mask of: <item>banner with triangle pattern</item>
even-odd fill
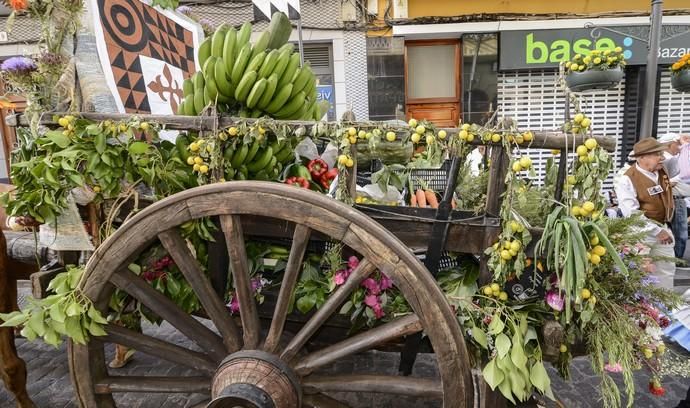
[[[90,5],[93,11],[96,41],[101,65],[120,112],[129,113],[175,114],[182,97],[182,81],[197,71],[198,64],[194,50],[203,38],[203,33],[199,25],[187,17],[175,12],[152,7],[148,4],[139,0],[90,0]]]

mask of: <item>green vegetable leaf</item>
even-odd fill
[[[499,314],[494,314],[488,328],[489,329],[489,333],[496,335],[502,332],[505,326],[505,325],[501,319]]]
[[[128,149],[131,154],[142,154],[146,152],[150,146],[149,144],[145,142],[138,141],[131,144]]]
[[[28,320],[29,316],[20,312],[16,311],[8,314],[0,314],[0,317],[4,322],[0,327],[12,327],[17,326],[23,324]]]
[[[94,140],[95,148],[98,154],[102,154],[105,150],[106,146],[106,137],[105,133],[100,133],[95,136]]]
[[[472,335],[475,341],[485,349],[489,348],[488,347],[487,336],[486,334],[483,330],[476,326],[474,326],[471,330]]]
[[[537,361],[530,369],[530,382],[541,392],[548,397],[555,401],[550,385],[550,378],[543,364],[541,361]]]
[[[499,358],[505,357],[510,350],[511,346],[511,341],[503,332],[496,337],[495,342],[496,349],[498,353]]]
[[[56,145],[62,149],[66,148],[71,142],[69,138],[62,133],[62,131],[56,130],[53,130],[46,132],[45,136],[52,142]]]
[[[499,385],[504,382],[505,376],[502,370],[497,367],[496,363],[496,359],[494,358],[485,366],[482,372],[482,375],[484,379],[493,391]]]
[[[305,314],[308,312],[315,306],[316,300],[315,296],[310,294],[311,295],[304,296],[298,299],[296,303],[297,308],[301,313]]]

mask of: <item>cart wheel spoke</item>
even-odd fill
[[[253,294],[249,277],[249,270],[244,237],[240,216],[236,215],[223,215],[220,217],[222,229],[224,233],[230,261],[234,285],[240,308],[240,315],[243,327],[244,349],[253,349],[258,346],[260,331],[260,325],[256,303]]]
[[[289,343],[281,354],[280,358],[286,361],[290,361],[316,331],[345,301],[352,291],[358,287],[364,279],[368,277],[377,268],[374,264],[366,258],[363,258],[344,284],[333,293],[322,306],[300,330],[294,338]]]
[[[225,347],[221,338],[215,333],[178,307],[174,302],[153,288],[140,277],[135,274],[125,270],[117,270],[111,277],[111,282],[117,287],[127,292],[176,328],[182,333],[201,347],[217,361],[221,360],[226,356]]]
[[[263,349],[268,352],[276,352],[284,327],[293,292],[300,272],[303,259],[309,240],[311,233],[311,229],[301,224],[296,226],[293,236],[292,245],[276,305],[271,324]]]
[[[118,325],[109,324],[105,329],[108,334],[102,338],[103,340],[128,347],[159,358],[209,373],[213,373],[217,367],[217,363],[204,354],[137,332]]]
[[[176,229],[172,229],[159,234],[160,241],[171,256],[195,292],[204,309],[213,322],[223,338],[228,352],[233,352],[237,350],[241,347],[240,335],[238,329],[232,320],[231,316],[222,299],[216,294],[210,282],[205,276],[198,262],[193,257],[185,241]]]
[[[324,394],[319,393],[317,394],[311,394],[303,396],[303,405],[309,406],[315,408],[350,408],[350,406],[329,396]]]
[[[311,376],[304,379],[303,384],[306,393],[313,392],[329,392],[378,393],[409,396],[414,397],[443,398],[443,388],[440,380],[435,378],[406,377],[387,375],[356,374],[354,375],[327,375]]]
[[[310,374],[315,370],[347,356],[371,349],[375,346],[422,330],[422,326],[418,316],[414,314],[411,314],[356,335],[345,340],[310,354],[301,359],[295,364],[294,368],[298,375],[302,376]]]
[[[95,383],[95,390],[97,394],[107,394],[115,392],[158,393],[193,393],[210,394],[211,377],[170,377],[148,376],[108,376]]]

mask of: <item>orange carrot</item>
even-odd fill
[[[426,190],[425,191],[425,197],[431,208],[438,208],[439,204],[438,200],[434,191],[428,189]]]
[[[411,193],[410,200],[410,206],[413,207],[417,207],[418,205],[416,195],[417,194]]]
[[[419,188],[416,192],[416,197],[418,204],[418,206],[422,208],[426,208],[427,207],[427,203],[424,191],[420,189]]]

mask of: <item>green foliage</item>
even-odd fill
[[[455,191],[457,199],[457,208],[459,209],[471,211],[477,214],[484,212],[486,204],[486,194],[489,177],[489,173],[488,169],[481,169],[478,175],[473,175],[471,171],[471,166],[469,162],[464,162],[460,168]]]
[[[23,326],[21,334],[30,341],[41,337],[45,343],[58,347],[62,341],[61,336],[67,336],[79,344],[86,344],[91,336],[102,336],[106,334],[103,327],[108,322],[78,287],[83,274],[82,268],[68,266],[67,271],[59,274],[50,282],[49,289],[56,293],[39,300],[30,298],[28,307],[22,311],[17,311],[7,314],[0,314],[0,318],[4,321],[1,327],[10,327]]]

